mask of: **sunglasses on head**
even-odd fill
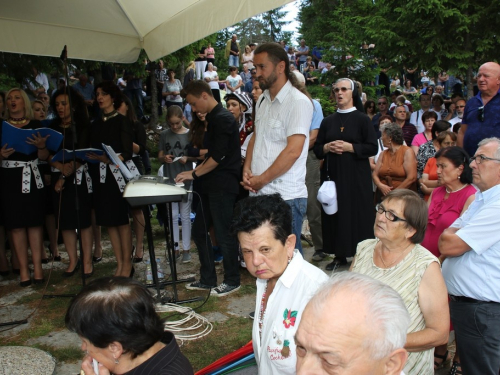
[[[484,106],[482,106],[478,108],[478,120],[481,120],[479,121],[484,122],[485,118],[484,110]]]

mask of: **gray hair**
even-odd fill
[[[384,358],[397,349],[403,348],[407,339],[407,332],[411,322],[410,316],[400,295],[393,288],[382,282],[366,275],[344,271],[346,272],[335,273],[318,289],[308,304],[317,312],[321,312],[328,299],[340,290],[347,290],[352,294],[358,294],[363,297],[368,314],[366,318],[369,326],[373,328],[371,334],[365,338],[364,346],[370,351],[372,358],[376,360]]]
[[[392,124],[387,124],[384,130],[383,130],[387,136],[391,139],[391,141],[398,145],[402,145],[404,141],[403,135],[403,131],[399,125],[395,123],[390,123]]]
[[[486,138],[481,141],[478,143],[478,147],[480,147],[492,142],[496,142],[497,144],[497,148],[494,155],[494,158],[500,159],[500,139],[496,137],[489,137],[491,138]]]

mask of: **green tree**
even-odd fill
[[[284,10],[284,7],[280,7],[261,14],[260,17],[265,27],[264,31],[267,41],[278,42],[284,40],[286,43],[290,41],[292,34],[291,32],[283,31],[283,27],[289,24],[291,22],[282,20],[286,17],[288,12]]]
[[[323,61],[332,63],[335,68],[327,74],[327,79],[322,79],[323,83],[331,84],[337,78],[347,76],[361,82],[372,81],[376,71],[373,66],[373,60],[371,56],[363,53],[361,46],[366,40],[364,27],[357,15],[366,13],[369,1],[365,0],[303,0],[298,17],[301,24],[299,31],[312,51],[312,47],[323,48]]]
[[[481,0],[456,1],[442,0],[411,0],[404,2],[392,0],[379,0],[367,4],[369,10],[363,15],[357,17],[357,21],[365,25],[366,34],[372,43],[376,43],[378,53],[400,65],[423,67],[435,75],[444,70],[467,76],[469,97],[472,93],[472,83],[473,72],[484,62],[497,60],[500,43],[498,36],[500,22],[498,2]]]

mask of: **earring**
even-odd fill
[[[115,358],[115,359],[114,363],[117,364],[119,364],[119,360]]]

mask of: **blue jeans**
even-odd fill
[[[125,88],[124,93],[129,98],[132,103],[134,103],[134,97],[136,101],[137,102],[136,113],[138,119],[140,120],[143,116],[143,104],[142,89],[126,89]]]
[[[230,224],[237,195],[224,192],[201,194],[201,202],[197,205],[196,214],[192,229],[192,234],[194,242],[197,248],[200,262],[200,283],[213,287],[217,285],[217,278],[211,241],[208,232],[213,224],[216,238],[223,256],[224,277],[224,281],[227,285],[240,286],[240,277],[238,257],[239,253],[238,248],[238,242],[236,236],[230,234]]]
[[[307,198],[297,198],[290,200],[286,200],[286,202],[290,207],[292,211],[292,231],[296,236],[296,243],[295,248],[299,250],[303,256],[303,251],[301,243],[301,233],[302,229],[303,219],[306,213],[307,207]]]
[[[498,375],[500,366],[500,303],[475,303],[450,301],[450,312],[456,336],[457,346],[463,373],[468,374]]]
[[[239,67],[239,56],[231,55],[229,57],[229,66],[232,66]]]

